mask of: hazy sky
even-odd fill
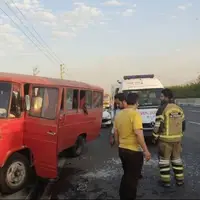
[[[64,62],[67,69],[66,79],[72,79],[84,81],[101,86],[110,91],[110,85],[114,83],[124,75],[152,73],[159,77],[164,84],[169,85],[183,83],[195,78],[200,71],[200,0],[193,0],[109,0],[32,0],[1,0],[0,7],[3,11],[0,10],[0,51],[1,71],[8,72],[16,72],[28,74],[32,74],[32,68],[38,65],[41,76],[55,77],[59,77],[59,61]],[[43,39],[60,59],[53,62],[34,46],[30,40],[19,30],[7,15],[13,19],[17,24],[37,45],[43,52],[47,51],[35,39],[27,30],[27,28],[40,40],[39,36],[33,31],[32,25]],[[23,13],[28,22],[20,14],[19,10]],[[5,6],[7,1],[10,7]],[[19,19],[13,14],[16,13]],[[53,55],[49,55],[52,59]]]

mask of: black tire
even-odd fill
[[[29,166],[29,162],[26,157],[18,153],[15,153],[9,158],[5,164],[0,170],[0,184],[1,192],[4,194],[11,194],[16,192],[22,189],[27,185],[29,178],[30,167]],[[10,183],[9,182],[7,174],[9,169],[14,163],[18,166],[22,167],[24,174],[24,175],[19,183],[15,185],[15,186]],[[19,172],[19,170],[14,173],[20,173],[23,171]]]
[[[109,128],[113,125],[111,124],[106,125],[107,128]]]
[[[79,156],[84,152],[85,144],[86,140],[85,142],[85,137],[83,136],[79,136],[76,142],[76,143],[72,149],[72,154],[74,157],[78,157]]]

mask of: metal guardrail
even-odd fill
[[[188,106],[195,106],[200,107],[200,98],[186,98],[184,99],[176,99],[175,101],[178,105],[182,105],[185,106],[183,105]]]

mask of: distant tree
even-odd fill
[[[175,98],[200,98],[200,74],[196,79],[195,81],[191,81],[190,83],[182,85],[172,86],[170,87],[172,90],[174,94]]]
[[[199,84],[200,84],[200,76],[199,74],[196,80],[196,83]]]

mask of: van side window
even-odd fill
[[[77,110],[78,108],[78,91],[77,89],[73,89],[69,88],[68,90],[67,88],[66,96],[67,110]]]
[[[80,93],[80,108],[83,108],[83,106],[85,103],[87,108],[92,108],[92,91],[81,90]]]
[[[96,108],[102,107],[103,103],[103,94],[101,92],[97,92],[93,91],[93,107]]]
[[[21,109],[20,96],[20,86],[15,84],[13,84],[13,90],[11,96],[11,102],[10,111],[9,118],[19,118],[21,115],[21,111],[20,113]]]
[[[92,108],[92,91],[86,91],[86,102],[87,108]]]
[[[59,93],[57,88],[49,88],[37,87],[33,87],[31,103],[31,109],[29,114],[32,116],[37,117],[39,117],[47,119],[55,119],[56,117],[56,111],[58,103],[58,95]]]

